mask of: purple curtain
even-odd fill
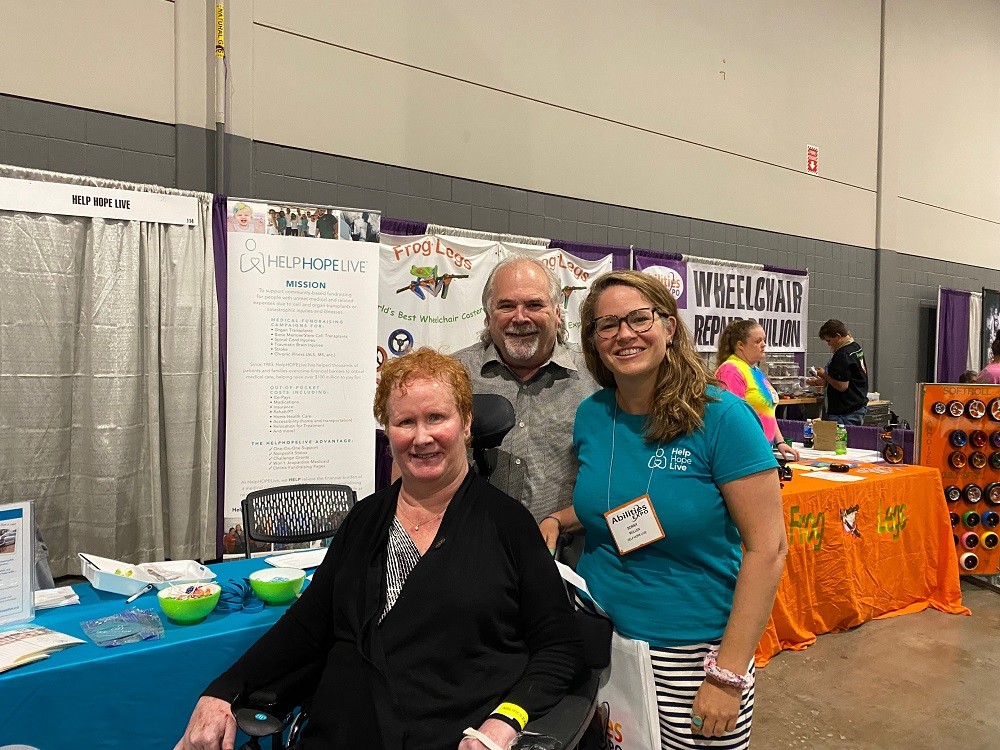
[[[806,276],[808,275],[808,271],[804,269],[793,269],[764,264],[763,268],[765,271],[784,274]]]
[[[969,346],[969,310],[971,294],[969,292],[942,288],[940,292],[937,322],[937,354],[936,377],[937,383],[957,382],[960,374],[966,369]]]
[[[219,400],[217,474],[217,524],[216,553],[218,558],[222,558],[223,550],[225,499],[226,402],[227,342],[228,267],[227,252],[227,196],[215,195],[213,199],[212,227],[219,323]]]
[[[592,261],[599,260],[610,254],[613,256],[613,269],[628,269],[630,265],[630,251],[628,247],[610,246],[575,242],[556,239],[550,239],[550,247],[562,249],[566,252],[582,259]]]
[[[397,236],[420,236],[426,234],[427,223],[407,220],[389,218],[382,216],[380,224],[380,232],[385,234]]]

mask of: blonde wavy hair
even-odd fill
[[[754,319],[743,319],[737,318],[729,322],[719,337],[716,361],[716,367],[720,366],[734,354],[736,344],[747,341],[750,334],[755,328],[761,327],[758,321]]]
[[[694,348],[690,335],[679,316],[676,301],[664,284],[654,276],[637,271],[619,270],[598,277],[592,284],[588,296],[580,307],[581,324],[583,332],[582,347],[588,370],[599,384],[608,388],[618,388],[614,376],[601,359],[597,349],[594,327],[597,303],[604,291],[615,286],[631,287],[643,295],[657,312],[663,325],[665,316],[674,316],[676,323],[675,334],[660,365],[654,392],[652,407],[645,426],[645,438],[652,442],[667,442],[682,434],[691,434],[702,426],[705,407],[708,401],[717,400],[707,394],[707,386],[718,383]]]
[[[469,423],[472,417],[472,386],[467,370],[458,360],[429,347],[421,347],[405,355],[388,360],[381,368],[373,406],[373,412],[376,419],[383,427],[387,427],[390,417],[388,406],[388,401],[391,394],[397,387],[404,390],[417,379],[425,378],[438,380],[450,387],[459,413],[464,423]]]

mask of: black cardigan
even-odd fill
[[[231,701],[246,684],[252,689],[320,658],[327,662],[313,705],[301,748],[371,748],[381,750],[455,750],[467,726],[477,727],[503,701],[513,702],[535,719],[557,703],[582,667],[580,636],[562,582],[529,511],[470,471],[443,517],[436,538],[408,578],[398,599],[380,626],[376,623],[385,601],[385,550],[399,492],[399,482],[363,500],[346,518],[310,585],[277,623],[226,672],[211,684],[204,694]]]

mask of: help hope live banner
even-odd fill
[[[635,268],[658,277],[670,290],[677,302],[681,318],[692,334],[698,352],[713,352],[717,350],[718,336],[733,318],[757,319],[765,330],[767,349],[772,352],[805,352],[807,348],[808,304],[809,279],[807,274],[782,273],[767,269],[761,265],[704,262],[696,258],[677,260],[637,250],[635,254]]]
[[[225,522],[227,529],[240,522],[240,502],[249,492],[268,487],[301,483],[340,483],[350,485],[361,498],[374,491],[374,434],[371,411],[376,380],[375,346],[379,264],[377,243],[316,237],[267,234],[262,220],[258,230],[228,232],[228,328]],[[266,215],[267,205],[239,202],[255,215]]]
[[[570,344],[580,344],[579,308],[594,277],[612,268],[612,255],[596,261],[583,260],[557,249],[540,249],[536,246],[439,235],[396,237],[382,236],[379,302],[379,365],[391,356],[399,356],[419,346],[430,346],[451,354],[477,341],[486,321],[482,306],[482,292],[489,275],[502,258],[515,254],[529,255],[540,260],[554,272],[562,285],[559,304],[567,324]]]

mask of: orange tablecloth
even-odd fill
[[[782,491],[789,548],[786,565],[771,618],[756,651],[755,662],[760,668],[782,649],[801,650],[815,642],[817,634],[846,629],[871,620],[921,611],[929,606],[947,613],[971,614],[962,604],[957,558],[939,470],[920,466],[895,466],[890,474],[865,473],[856,468],[849,473],[865,477],[864,482],[838,483],[810,477],[808,472],[798,472]],[[841,516],[855,509],[856,533],[849,530]]]

